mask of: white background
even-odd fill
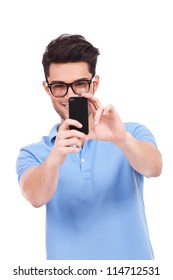
[[[42,86],[42,82],[44,78],[41,61],[43,53],[47,44],[62,33],[76,33],[81,34],[95,46],[99,48],[101,53],[98,64],[97,71],[101,80],[99,89],[96,93],[104,105],[112,102],[124,121],[136,121],[148,126],[156,137],[158,145],[163,157],[163,171],[160,177],[145,180],[145,202],[150,234],[156,258],[161,264],[170,260],[173,249],[173,241],[172,216],[173,210],[172,193],[172,156],[173,152],[172,133],[172,124],[173,112],[172,105],[173,83],[173,15],[172,1],[137,0],[127,1],[96,1],[92,0],[84,1],[74,0],[24,1],[20,0],[12,1],[1,1],[0,8],[0,81],[1,97],[0,108],[1,149],[0,164],[0,199],[0,219],[1,229],[0,234],[1,256],[8,264],[15,261],[18,265],[22,261],[29,262],[45,261],[45,208],[35,209],[24,199],[20,192],[15,171],[15,164],[20,147],[30,143],[39,141],[42,135],[47,135],[52,126],[60,120],[53,109],[51,103]]]

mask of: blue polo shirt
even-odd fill
[[[153,253],[150,241],[146,218],[143,197],[143,188],[144,178],[132,168],[124,154],[113,143],[96,140],[88,140],[77,154],[68,154],[65,161],[60,168],[59,179],[56,191],[53,197],[46,205],[46,245],[47,259],[52,260],[104,260],[124,260],[136,260],[153,259]],[[19,182],[21,176],[26,170],[32,166],[39,166],[48,156],[53,146],[57,132],[58,125],[55,125],[48,136],[44,136],[39,143],[29,145],[21,149],[17,161],[17,172]],[[144,141],[148,141],[156,145],[154,137],[150,131],[144,126],[137,123],[126,123],[127,130],[136,138]]]

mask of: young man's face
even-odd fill
[[[72,83],[74,82],[82,79],[87,80],[91,80],[92,76],[88,69],[88,64],[85,62],[75,62],[77,63],[73,63],[51,64],[50,67],[49,76],[47,79],[49,84],[57,82]],[[55,97],[51,92],[49,87],[48,87],[46,82],[43,82],[43,85],[46,91],[51,98],[52,102],[54,108],[61,118],[62,123],[66,118],[70,117],[69,116],[68,107],[68,101],[69,97],[76,96],[77,96],[73,91],[71,87],[68,88],[68,91],[66,95],[61,97]],[[92,93],[97,89],[98,83],[98,76],[95,76],[95,81],[90,84],[90,87],[89,92]],[[60,86],[61,88],[61,84],[59,84]]]

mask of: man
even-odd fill
[[[162,161],[160,153],[157,148],[154,136],[146,127],[137,123],[123,123],[112,104],[104,108],[98,98],[94,96],[99,84],[99,77],[95,72],[99,50],[79,35],[72,35],[64,34],[49,43],[45,51],[42,60],[45,76],[44,86],[45,90],[50,97],[54,108],[61,118],[61,123],[53,127],[48,136],[42,138],[38,144],[32,144],[21,149],[17,162],[17,172],[22,192],[34,207],[40,207],[46,204],[46,241],[47,259],[131,259],[153,259],[153,253],[148,231],[143,200],[143,183],[144,177],[152,177],[161,175]],[[79,95],[88,99],[89,107],[89,131],[88,136],[75,129],[70,130],[69,126],[82,127],[79,122],[69,118],[68,98]]]

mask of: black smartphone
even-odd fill
[[[79,97],[75,96],[77,97],[70,97],[69,100],[69,117],[70,119],[74,119],[80,122],[83,126],[80,128],[78,128],[74,126],[70,126],[70,129],[75,129],[82,132],[86,134],[88,134],[89,130],[88,125],[88,99],[84,97]]]

